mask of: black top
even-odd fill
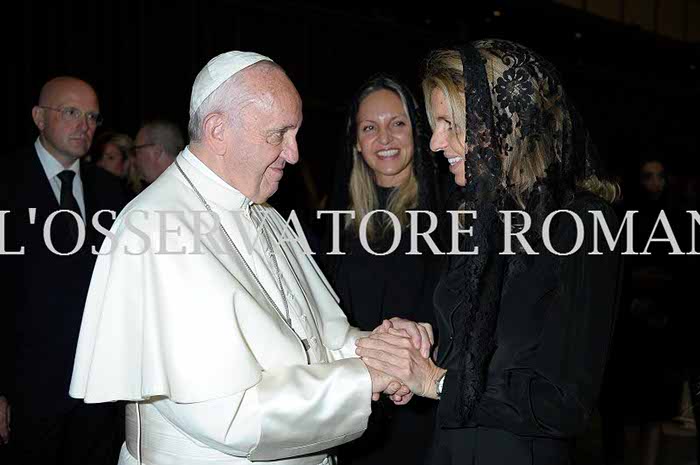
[[[603,411],[615,408],[615,415],[622,415],[629,424],[672,420],[678,413],[685,373],[683,369],[699,351],[690,349],[695,336],[689,331],[697,331],[698,325],[689,317],[696,313],[697,306],[686,304],[693,301],[697,278],[692,271],[698,266],[692,266],[687,256],[669,254],[673,251],[669,242],[651,242],[648,249],[649,255],[629,255],[625,257],[625,272],[621,303],[611,357],[606,376]],[[638,253],[644,251],[662,209],[683,252],[690,250],[689,223],[690,215],[676,211],[663,195],[660,200],[641,199],[628,205],[626,209],[638,211],[634,216],[634,250]],[[663,229],[660,225],[654,234],[656,238],[664,236]]]
[[[373,255],[364,249],[358,237],[348,229],[344,231],[343,251],[348,254],[337,258],[335,274],[331,277],[341,301],[341,305],[352,325],[364,330],[372,330],[384,320],[396,316],[414,321],[435,323],[432,305],[432,295],[439,276],[439,265],[441,257],[433,255],[419,240],[419,249],[423,255],[405,255],[410,249],[410,231],[407,226],[401,232],[401,240],[396,250],[388,255],[382,256]],[[393,236],[390,231],[385,237],[368,245],[377,253],[383,253],[389,250],[392,244]],[[388,196],[392,189],[378,187],[380,209],[385,207]]]
[[[508,257],[507,270],[502,292],[496,332],[496,349],[488,365],[486,389],[468,426],[486,426],[525,436],[560,438],[571,437],[583,431],[589,419],[597,397],[610,342],[618,298],[620,259],[619,253],[606,252],[607,244],[599,233],[599,247],[603,255],[589,255],[593,242],[593,218],[588,210],[601,210],[611,231],[617,231],[620,224],[609,205],[593,195],[579,195],[569,208],[582,219],[584,238],[579,251],[568,256],[559,256],[547,251],[542,244],[534,246],[539,255],[520,254]],[[438,411],[440,427],[460,426],[455,418],[459,399],[458,372],[464,365],[454,349],[454,312],[461,307],[446,286],[450,272],[460,260],[469,260],[469,256],[455,257],[436,290],[435,300],[441,336],[438,349],[438,363],[448,370]],[[558,214],[550,229],[552,246],[559,251],[569,251],[575,243],[577,230],[573,219],[568,214]]]
[[[410,227],[401,230],[401,239],[397,249],[386,256],[374,256],[363,248],[358,237],[350,230],[343,230],[341,249],[347,255],[334,257],[334,265],[329,276],[340,299],[340,304],[352,325],[364,330],[373,330],[385,319],[396,316],[415,321],[428,322],[435,326],[432,298],[443,258],[432,254],[419,240],[419,249],[423,255],[405,255],[410,249]],[[407,405],[397,407],[384,396],[381,401],[373,403],[367,431],[361,438],[341,447],[338,454],[341,463],[354,465],[384,463],[422,464],[432,438],[435,405],[433,401],[416,397]],[[384,253],[391,247],[393,236],[390,231],[387,237],[369,244],[376,253]],[[391,188],[377,187],[380,208],[385,208]],[[439,243],[436,233],[435,241]]]
[[[6,249],[14,251],[24,246],[24,255],[3,256],[0,269],[3,279],[11,290],[0,327],[0,346],[7,359],[0,372],[0,395],[7,395],[13,404],[24,403],[45,416],[57,411],[64,411],[79,401],[67,396],[84,305],[96,257],[92,252],[92,246],[98,249],[104,238],[103,233],[95,228],[92,222],[93,216],[101,210],[110,210],[118,214],[124,204],[118,178],[105,171],[84,163],[80,164],[86,215],[85,240],[82,247],[72,255],[60,256],[51,252],[44,241],[43,231],[48,215],[61,208],[33,146],[29,146],[9,158],[7,169],[1,175],[8,194],[3,193],[3,210],[10,210],[5,219]],[[68,251],[75,245],[75,240],[68,240],[66,247],[67,232],[61,230],[62,222],[56,221],[51,229],[57,250]],[[114,221],[109,213],[103,213],[98,218],[100,225],[108,230]]]

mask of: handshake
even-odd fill
[[[398,318],[383,321],[368,337],[361,338],[356,341],[356,353],[368,368],[372,382],[372,400],[378,400],[382,393],[388,395],[395,404],[400,405],[408,403],[414,394],[419,396],[438,399],[437,383],[444,375],[446,370],[436,366],[430,356],[431,349],[434,339],[431,325],[427,323],[418,323]]]

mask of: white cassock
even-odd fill
[[[356,438],[365,430],[370,412],[371,378],[363,363],[354,354],[356,339],[365,334],[350,326],[337,304],[337,298],[315,264],[297,242],[287,241],[293,234],[279,214],[268,205],[256,205],[217,176],[186,148],[176,161],[214,211],[253,272],[251,273],[174,163],[153,184],[126,207],[116,221],[100,252],[111,254],[98,257],[85,308],[69,395],[89,403],[127,400],[126,423],[127,439],[121,451],[120,464],[142,463],[152,465],[238,464],[253,461],[273,461],[280,464],[317,464],[328,460],[327,449]],[[284,302],[276,272],[278,269],[289,310],[291,328],[285,320]],[[267,228],[273,251],[255,228],[261,223]],[[256,275],[280,311],[276,310],[265,297],[252,274]]]

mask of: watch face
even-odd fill
[[[445,374],[443,374],[436,382],[436,391],[438,398],[440,397],[442,393],[445,376]]]

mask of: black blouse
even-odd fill
[[[560,438],[571,437],[583,431],[591,415],[598,393],[610,343],[619,293],[620,257],[618,252],[609,252],[602,233],[598,233],[600,255],[590,255],[593,248],[593,218],[588,210],[600,210],[613,234],[619,229],[619,222],[609,205],[593,195],[585,194],[578,197],[568,208],[578,214],[583,224],[584,239],[579,251],[564,257],[547,251],[542,244],[534,248],[540,255],[519,254],[509,258],[496,332],[497,347],[488,366],[487,386],[469,426],[482,426],[502,429],[518,435]],[[448,369],[439,408],[439,422],[442,427],[458,427],[455,415],[459,401],[457,380],[460,363],[453,347],[453,314],[460,306],[445,284],[450,266],[436,289],[435,298],[438,325],[441,335],[437,355],[438,365]],[[551,242],[556,251],[570,251],[576,241],[577,232],[576,223],[569,215],[560,213],[552,224]],[[468,260],[469,256],[459,256],[455,260]]]
[[[419,249],[423,255],[405,255],[410,249],[410,227],[401,230],[401,239],[397,249],[390,254],[383,256],[372,255],[363,248],[358,237],[351,231],[345,229],[341,246],[346,255],[335,257],[335,265],[330,275],[333,284],[340,298],[340,303],[351,324],[363,330],[372,330],[384,320],[396,316],[414,321],[428,322],[435,326],[432,302],[434,290],[440,275],[442,256],[432,254],[419,240]],[[372,403],[373,412],[366,432],[361,438],[343,446],[338,451],[340,464],[369,465],[380,463],[401,463],[405,465],[421,465],[431,443],[434,423],[435,403],[429,399],[415,398],[407,405],[396,407],[386,396],[381,401]],[[370,244],[374,252],[383,253],[391,247],[393,236],[390,232],[386,237]],[[378,187],[379,208],[385,208],[391,189]]]
[[[331,279],[341,300],[341,305],[352,325],[364,330],[372,330],[384,320],[396,316],[414,321],[428,322],[435,326],[432,304],[432,296],[439,277],[440,264],[442,257],[434,255],[428,250],[420,250],[423,255],[406,255],[410,248],[410,231],[408,227],[402,230],[400,243],[395,251],[385,256],[372,255],[363,248],[358,237],[348,230],[344,231],[343,251],[347,254],[338,258],[336,268]],[[390,233],[383,239],[369,244],[376,253],[383,253],[389,250],[394,236]],[[391,189],[378,187],[380,208],[385,208]]]

